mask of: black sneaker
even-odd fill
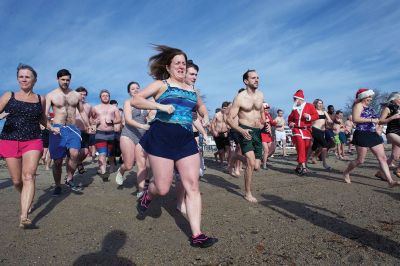
[[[83,189],[79,186],[75,185],[75,182],[74,184],[73,179],[69,180],[70,181],[66,180],[65,181],[65,185],[69,186],[72,189],[70,190],[76,191],[80,191]]]
[[[141,198],[138,200],[137,207],[136,207],[140,215],[144,215],[144,214],[149,207],[150,204],[152,200],[148,198],[148,191],[146,190]]]
[[[52,195],[53,197],[57,197],[61,195],[62,191],[61,187],[57,186],[56,186],[54,190]]]
[[[191,246],[196,247],[205,248],[210,247],[219,241],[218,240],[217,238],[208,237],[204,234],[201,234],[196,237],[195,238],[191,237],[190,241]]]

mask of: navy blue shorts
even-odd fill
[[[175,161],[198,153],[197,144],[194,137],[193,132],[186,129],[180,125],[177,124],[167,123],[159,121],[155,121],[155,122],[151,124],[150,128],[143,136],[140,141],[141,145],[146,152],[151,155],[169,159]]]

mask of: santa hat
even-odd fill
[[[299,89],[301,90],[296,91],[296,92],[293,97],[296,98],[304,100],[304,94],[303,90]]]
[[[374,91],[369,89],[363,88],[362,88],[358,90],[356,94],[356,98],[357,100],[361,100],[370,96],[373,96],[374,95]]]

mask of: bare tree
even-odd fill
[[[373,90],[375,94],[371,103],[370,102],[370,107],[373,108],[378,114],[381,110],[381,107],[386,101],[390,93],[391,92],[384,92],[379,89],[373,89]],[[345,116],[347,116],[352,113],[352,108],[355,98],[353,98],[349,97],[345,104],[345,106],[343,112]]]

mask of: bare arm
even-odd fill
[[[83,96],[79,95],[80,96],[80,100],[79,100],[77,108],[80,114],[85,127],[87,130],[90,127],[89,118],[84,109],[84,105],[82,101],[82,97]]]
[[[379,121],[379,124],[386,124],[395,119],[400,119],[400,114],[396,114],[390,117],[387,116],[390,114],[390,109],[386,107],[382,110]]]
[[[207,134],[203,126],[202,127],[202,123],[198,120],[200,119],[195,119],[197,120],[193,121],[193,124],[196,129],[204,136],[207,136]]]
[[[168,105],[160,104],[156,102],[148,100],[146,100],[150,97],[157,98],[164,87],[166,85],[161,81],[157,80],[149,85],[140,92],[134,97],[131,99],[130,104],[136,108],[141,109],[155,110],[159,110],[171,114],[175,110],[173,106],[172,105]]]
[[[11,97],[11,92],[7,92],[3,94],[0,99],[0,111],[1,115],[0,119],[4,119],[8,114],[3,112],[5,107],[10,99]]]
[[[240,94],[237,96],[236,96],[234,100],[229,113],[226,120],[227,120],[228,125],[233,129],[237,131],[243,135],[246,139],[250,140],[251,138],[251,136],[248,131],[250,131],[248,129],[246,130],[240,127],[239,127],[238,123],[235,123],[234,120],[235,117],[238,116],[240,108]],[[261,117],[262,121],[265,121],[265,115],[264,113]]]
[[[204,127],[208,125],[210,123],[209,121],[209,117],[208,113],[207,108],[204,103],[198,91],[196,89],[195,91],[197,95],[197,103],[196,107],[197,111],[203,119],[203,125]]]
[[[132,108],[130,104],[130,100],[126,100],[124,104],[124,115],[125,123],[136,128],[146,129],[146,130],[148,129],[148,125],[142,124],[138,122],[133,119],[132,118]]]
[[[361,103],[358,103],[354,105],[352,111],[353,121],[356,123],[369,123],[367,122],[378,123],[379,121],[379,119],[367,118],[363,118],[361,117],[361,113],[363,108]]]
[[[121,115],[119,109],[116,107],[115,106],[114,115],[113,124],[120,124],[122,121]]]
[[[46,111],[42,112],[40,123],[42,125],[46,128],[47,126],[48,118],[47,120],[46,112],[44,112]],[[41,100],[42,110],[46,110],[45,107],[46,109],[46,98],[44,97],[40,97]]]

